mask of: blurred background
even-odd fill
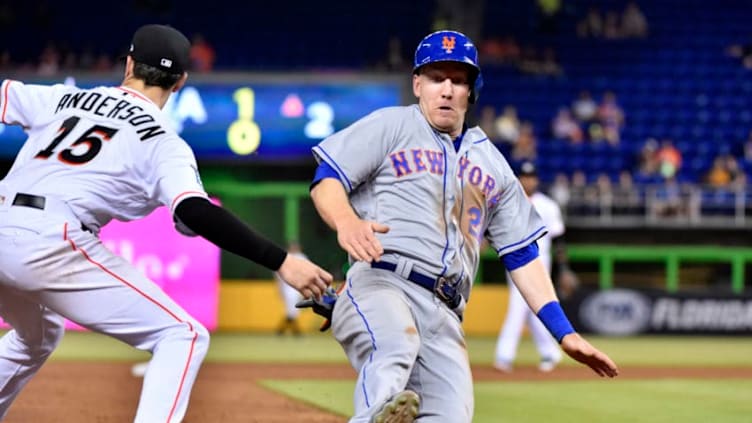
[[[580,330],[619,335],[640,333],[743,334],[752,332],[751,248],[752,192],[747,183],[752,167],[752,4],[744,0],[487,0],[364,0],[356,2],[291,0],[258,4],[221,1],[130,0],[106,4],[94,0],[0,2],[0,77],[40,83],[67,83],[85,87],[121,83],[123,55],[136,28],[145,23],[170,23],[193,40],[193,65],[188,84],[166,107],[176,127],[196,153],[207,190],[223,204],[280,244],[298,241],[307,255],[342,279],[346,261],[333,234],[316,214],[306,189],[316,167],[309,147],[377,108],[414,102],[410,86],[413,51],[419,40],[432,30],[450,28],[466,32],[477,44],[486,85],[468,119],[483,128],[514,168],[525,159],[536,162],[544,189],[565,211],[570,263],[580,280],[579,288],[566,304]],[[219,256],[218,328],[273,330],[277,321],[247,309],[283,308],[279,303],[255,304],[256,290],[274,298],[272,273],[228,253]],[[469,334],[496,334],[503,314],[504,271],[492,252],[486,253],[466,323]],[[6,173],[25,136],[21,128],[0,126],[0,176]]]

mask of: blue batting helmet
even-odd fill
[[[413,74],[419,73],[420,68],[428,64],[437,62],[448,61],[463,63],[469,66],[471,70],[471,84],[472,88],[469,102],[474,104],[479,95],[480,90],[483,85],[483,81],[480,68],[478,62],[478,53],[476,48],[472,41],[465,35],[457,31],[445,30],[440,30],[432,33],[426,36],[419,44],[415,52]]]

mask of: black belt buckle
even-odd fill
[[[453,308],[459,305],[461,296],[457,290],[459,283],[450,281],[447,277],[442,276],[437,279],[434,291],[437,296],[448,305]]]

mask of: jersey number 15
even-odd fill
[[[98,125],[94,125],[82,135],[67,148],[59,152],[57,156],[60,161],[72,165],[80,165],[88,162],[94,158],[101,150],[103,141],[109,141],[119,130]],[[80,117],[72,116],[65,120],[58,130],[58,134],[48,146],[36,154],[35,158],[42,159],[49,159],[55,152],[55,150],[59,145],[70,133],[80,121]],[[73,153],[76,146],[78,154]]]

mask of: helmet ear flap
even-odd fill
[[[483,78],[481,73],[479,72],[476,78],[472,88],[470,92],[469,103],[473,104],[477,102],[480,92],[484,84]]]

